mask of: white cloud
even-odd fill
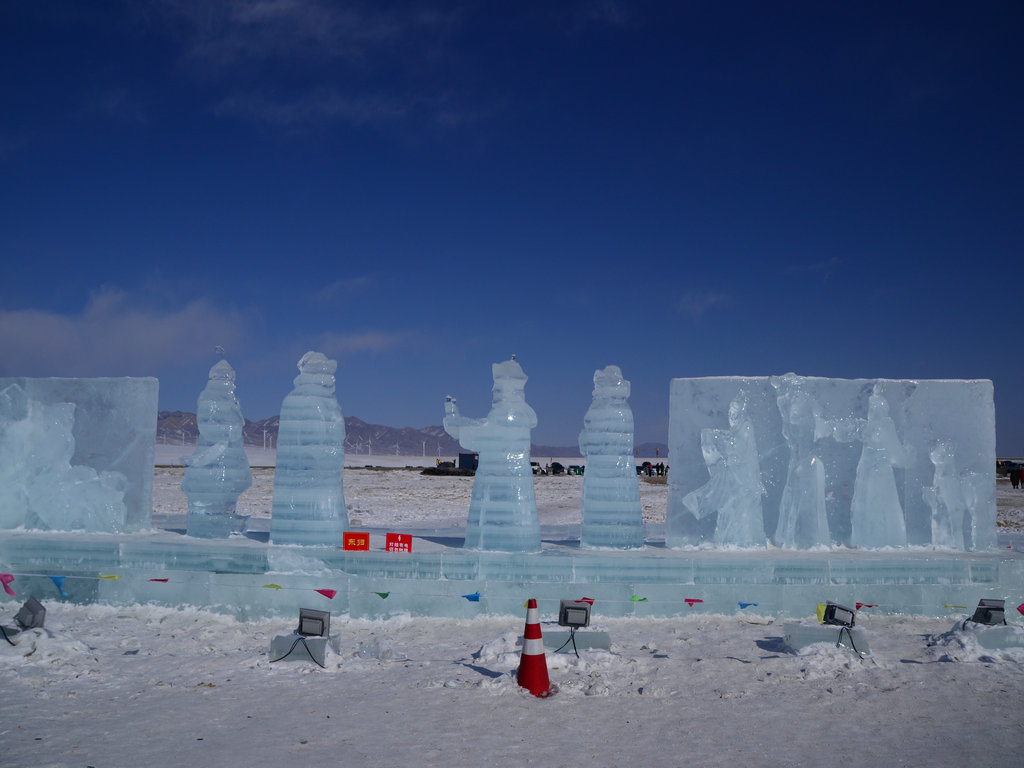
[[[335,280],[319,289],[314,296],[315,301],[327,303],[340,299],[364,293],[375,285],[377,277],[370,275],[363,275],[352,278]]]
[[[184,36],[186,58],[208,66],[233,67],[254,60],[298,58],[340,58],[359,59],[369,51],[399,37],[403,29],[395,17],[380,11],[372,4],[361,6],[313,0],[222,0],[213,3],[189,0],[156,0],[158,17],[178,26]]]
[[[716,292],[691,292],[682,296],[677,303],[677,309],[696,318],[701,316],[713,308],[730,304],[732,300],[727,294]]]
[[[132,95],[124,88],[115,87],[96,92],[88,96],[80,113],[85,117],[91,117],[114,122],[142,125],[148,123],[148,115],[143,104]]]
[[[347,334],[325,333],[318,338],[318,349],[331,357],[347,357],[357,353],[368,352],[382,352],[404,344],[412,340],[415,334],[408,332],[393,332],[373,330],[368,330],[363,332]]]
[[[232,116],[245,118],[279,127],[298,127],[330,121],[359,125],[372,124],[400,119],[408,113],[410,105],[394,98],[376,96],[372,97],[347,97],[333,90],[321,90],[287,101],[277,100],[258,93],[232,95],[213,107],[213,113],[218,116]]]
[[[823,281],[827,281],[832,274],[834,272],[842,266],[842,259],[838,257],[832,257],[822,261],[790,265],[786,270],[791,273],[799,273],[818,274],[822,275]]]
[[[222,345],[230,352],[243,336],[243,319],[235,313],[225,311],[206,300],[198,300],[169,312],[131,306],[127,295],[117,290],[105,289],[92,295],[82,314],[73,315],[37,310],[0,310],[0,371],[9,376],[57,376],[80,377],[93,376],[156,375],[160,368],[188,360],[209,358],[216,345]]]

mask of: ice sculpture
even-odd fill
[[[106,378],[84,379],[58,378],[0,378],[0,529],[19,528],[115,533],[148,529],[151,521],[154,450],[158,385],[155,378]]]
[[[783,435],[790,448],[789,466],[780,506],[779,520],[774,539],[778,546],[793,548],[809,548],[830,543],[825,503],[825,473],[823,461],[816,455],[816,441],[825,436],[818,404],[806,390],[800,378],[789,374],[781,377],[774,377],[772,383],[778,393],[778,406],[782,415]]]
[[[935,468],[933,485],[921,488],[923,497],[931,509],[932,545],[957,549],[964,549],[964,539],[963,530],[966,512],[966,506],[956,467],[955,456],[949,444],[945,442],[939,442],[930,453],[930,458]]]
[[[712,472],[721,472],[727,451],[714,434],[705,435],[705,430],[721,430],[730,424],[728,407],[742,390],[748,400],[744,408],[754,433],[763,492],[764,531],[775,532],[775,544],[788,548],[852,544],[861,548],[930,545],[979,550],[995,546],[995,422],[992,383],[987,380],[951,380],[827,379],[789,374],[779,377],[721,377],[671,380],[669,444],[671,460],[666,518],[666,543],[673,549],[718,542],[715,516],[696,517],[694,491],[713,489]],[[941,443],[951,456],[930,453]],[[936,514],[926,499],[938,502]]]
[[[225,538],[231,534],[245,531],[247,518],[235,512],[238,497],[252,485],[251,471],[243,447],[244,419],[239,402],[235,395],[235,372],[225,360],[221,360],[210,369],[208,383],[198,398],[197,417],[199,436],[197,449],[190,457],[182,458],[186,466],[182,487],[188,498],[187,533],[191,536],[206,538]]]
[[[335,395],[335,372],[338,364],[319,352],[306,352],[298,363],[299,374],[294,380],[294,389],[285,398],[281,407],[274,486],[270,540],[276,544],[290,544],[339,546],[348,522],[344,498],[343,481],[345,426],[343,416]]]
[[[446,397],[444,429],[466,449],[478,453],[479,457],[467,520],[465,545],[467,549],[512,552],[536,552],[541,550],[540,529],[530,462],[531,431],[537,422],[535,411],[525,402],[524,390],[527,378],[515,358],[492,366],[494,384],[491,410],[486,418],[473,419],[460,415],[454,397]]]
[[[907,546],[907,539],[905,521],[894,474],[894,468],[905,466],[905,452],[897,434],[895,424],[889,412],[888,402],[880,393],[880,387],[876,386],[869,398],[867,419],[860,427],[862,450],[856,471],[851,510],[851,528],[850,545],[857,547]]]
[[[730,404],[728,410],[729,428],[724,430],[706,428],[701,431],[701,449],[710,477],[707,483],[683,497],[682,503],[698,520],[718,512],[713,540],[716,544],[746,547],[766,545],[764,528],[762,502],[765,491],[761,481],[754,426],[748,412],[748,395],[741,389]]]
[[[585,547],[629,549],[644,547],[644,531],[638,481],[634,456],[634,423],[632,411],[627,401],[630,393],[630,382],[624,379],[618,366],[609,366],[594,373],[593,401],[584,418],[584,428],[579,437],[580,451],[587,460],[582,493],[581,545]]]

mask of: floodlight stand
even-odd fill
[[[846,633],[851,649],[862,659],[866,658],[866,654],[858,650],[855,645],[850,627],[843,625],[840,628],[836,643],[837,648],[842,647],[842,643],[843,633]]]
[[[570,625],[569,637],[562,646],[558,648],[554,653],[557,653],[564,649],[571,641],[575,655],[579,658],[579,654],[576,646],[575,639],[575,635],[576,627]]]

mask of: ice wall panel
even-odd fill
[[[697,546],[715,541],[717,513],[698,518],[684,500],[708,487],[714,470],[714,453],[707,450],[709,433],[726,433],[736,425],[730,422],[730,407],[740,400],[754,435],[763,492],[762,509],[765,534],[777,545],[798,548],[854,544],[855,497],[871,500],[862,509],[895,511],[905,525],[905,542],[892,525],[869,521],[869,546],[937,545],[960,549],[988,549],[995,545],[995,426],[991,381],[827,379],[789,375],[778,377],[724,377],[671,380],[669,437],[671,466],[666,521],[666,541],[669,547]],[[784,512],[794,510],[794,478],[807,478],[806,508],[822,504],[828,532],[818,538],[803,536],[804,528],[786,528]],[[943,515],[950,517],[949,532],[934,520]],[[821,488],[813,489],[815,475],[821,478]],[[883,484],[895,492],[879,492]]]
[[[13,378],[0,378],[0,397],[8,406],[0,408],[0,443],[11,424],[29,418],[30,406],[36,404],[35,413],[65,404],[70,426],[69,448],[72,452],[66,472],[60,473],[57,480],[46,484],[48,514],[44,523],[34,526],[58,530],[85,528],[99,532],[136,531],[149,529],[151,524],[153,477],[158,391],[156,378]],[[123,512],[105,517],[106,523],[91,526],[82,522],[84,517],[73,510],[75,504],[94,504],[109,493],[99,486],[115,490],[123,503]],[[2,494],[11,495],[26,487],[27,477],[11,476],[0,469],[4,477]],[[0,527],[17,527],[22,524],[0,513]],[[52,436],[53,425],[40,424],[42,437]],[[83,488],[95,486],[101,496],[83,494]],[[38,452],[39,441],[32,441],[31,451]],[[12,462],[4,460],[8,470]]]

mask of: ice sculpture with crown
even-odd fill
[[[508,361],[493,364],[493,397],[491,410],[486,418],[474,419],[460,415],[454,397],[446,397],[444,429],[466,449],[479,455],[466,527],[465,547],[469,549],[527,553],[541,551],[540,529],[530,461],[531,431],[537,424],[536,412],[526,403],[524,392],[527,377],[514,357]]]

